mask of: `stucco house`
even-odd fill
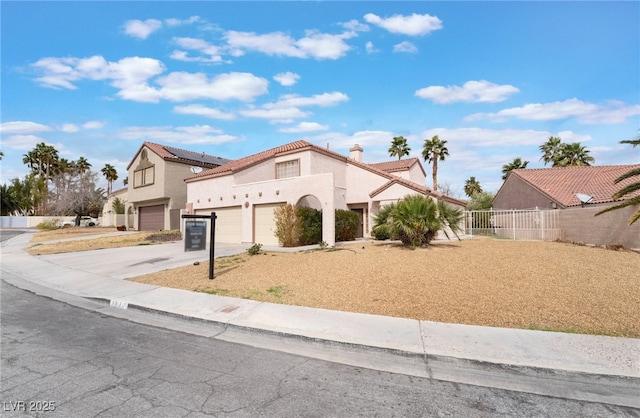
[[[298,204],[322,210],[323,222],[322,239],[330,245],[335,245],[335,209],[351,210],[357,212],[360,218],[359,237],[370,237],[374,217],[380,207],[410,194],[421,194],[444,200],[451,205],[463,209],[465,202],[432,191],[425,186],[425,171],[417,158],[377,164],[367,164],[362,161],[363,149],[357,145],[352,148],[348,157],[305,141],[300,140],[232,161],[219,167],[208,170],[186,179],[187,189],[187,202],[186,209],[187,213],[206,214],[216,211],[216,242],[260,243],[264,245],[279,245],[275,235],[274,209],[285,203]]]
[[[100,221],[100,226],[115,226],[126,225],[126,214],[117,214],[113,207],[114,202],[117,198],[122,202],[126,202],[128,199],[128,188],[127,187],[113,191],[110,195],[108,195],[102,210],[102,215]],[[133,225],[133,220],[131,219],[128,221]]]
[[[629,179],[614,185],[615,179],[632,169],[640,167],[640,163],[633,165],[559,167],[536,169],[516,169],[511,172],[495,196],[493,202],[493,210],[514,209],[551,209],[560,211],[560,228],[562,232],[562,239],[573,242],[580,242],[599,245],[622,245],[629,248],[640,248],[640,222],[629,227],[628,220],[638,207],[630,207],[606,213],[596,217],[596,213],[617,203],[611,199],[614,193],[635,180]]]
[[[125,206],[127,215],[125,218],[127,227],[142,231],[149,230],[181,229],[180,211],[184,209],[187,199],[187,187],[183,180],[197,173],[227,164],[227,159],[150,142],[144,142],[135,154],[127,168],[128,172],[128,183]]]

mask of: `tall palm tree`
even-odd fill
[[[474,176],[471,176],[470,178],[465,181],[464,191],[467,196],[471,198],[474,194],[479,193],[483,191],[479,183]]]
[[[76,170],[80,175],[84,174],[90,169],[92,165],[87,161],[85,157],[82,156],[78,158],[78,159],[74,164]]]
[[[589,153],[585,146],[583,146],[578,142],[568,144],[562,144],[560,148],[557,160],[554,164],[554,166],[559,166],[563,167],[572,166],[590,166],[595,160]]]
[[[520,157],[516,157],[511,163],[503,165],[502,170],[503,175],[501,179],[506,180],[511,171],[515,169],[524,169],[528,165],[529,161],[523,161]]]
[[[640,168],[636,168],[630,170],[614,180],[614,184],[617,184],[628,178],[636,177],[636,181],[624,187],[612,195],[612,199],[617,200],[634,193],[640,191]],[[612,206],[597,213],[596,216],[606,212],[619,209],[630,206],[640,205],[640,193],[614,206]],[[640,208],[630,217],[628,224],[631,225],[640,219]],[[634,148],[640,145],[640,137],[633,140],[627,140],[619,141],[622,143],[631,144]]]
[[[388,150],[390,156],[397,156],[399,161],[403,156],[408,156],[411,149],[407,143],[407,139],[402,136],[398,136],[393,138],[390,148]]]
[[[448,150],[446,146],[447,141],[439,139],[438,135],[434,135],[431,140],[427,139],[424,140],[422,155],[424,160],[432,164],[432,169],[433,191],[437,191],[437,179],[438,161],[445,161],[446,157],[449,156]]]
[[[48,191],[49,181],[54,173],[55,167],[59,160],[58,152],[54,147],[42,142],[36,145],[34,149],[23,156],[23,163],[27,164],[31,169],[33,173],[37,173],[41,183],[44,187],[44,197],[42,201],[42,206],[39,210],[40,213],[46,213],[46,203],[48,199]]]
[[[539,147],[539,149],[543,154],[540,159],[544,161],[545,166],[549,163],[555,164],[557,160],[560,153],[560,149],[562,145],[560,137],[551,136],[544,144]]]
[[[102,173],[105,177],[108,182],[107,195],[109,195],[112,193],[112,189],[113,181],[117,180],[118,178],[117,170],[111,165],[109,164],[105,164],[105,165],[101,170]]]

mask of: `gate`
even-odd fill
[[[561,232],[559,218],[560,212],[556,210],[489,210],[485,211],[466,211],[465,216],[465,222],[466,234],[472,236],[484,236],[496,238],[515,240],[531,240],[554,241],[561,238]]]

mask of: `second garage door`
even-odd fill
[[[138,229],[142,231],[164,230],[164,205],[156,205],[152,206],[140,207],[138,208],[139,214],[139,222]]]
[[[231,243],[242,243],[242,223],[241,206],[236,206],[238,207],[217,208],[201,210],[197,210],[195,214],[202,215],[210,215],[212,211],[216,213],[216,234],[215,238],[216,242]],[[207,232],[207,236],[209,238],[210,230],[208,225]]]
[[[266,245],[278,245],[278,239],[274,234],[276,229],[275,227],[274,210],[285,203],[279,203],[275,204],[254,205],[254,242]]]

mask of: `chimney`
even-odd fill
[[[349,150],[350,152],[350,158],[358,162],[362,162],[363,150],[358,144],[356,144]]]

